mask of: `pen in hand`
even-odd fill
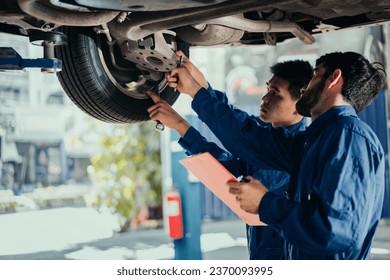
[[[244,176],[242,175],[238,177],[237,176],[237,181],[240,182],[250,182],[250,180]]]
[[[183,60],[183,56],[180,56],[178,64],[178,67],[181,67],[182,65]],[[177,80],[177,85],[179,81],[179,78],[177,74],[176,76]],[[177,90],[177,86],[174,90],[175,93]]]

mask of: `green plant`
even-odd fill
[[[100,143],[101,143],[102,151],[91,158],[91,165],[88,170],[94,185],[94,192],[86,199],[87,205],[108,210],[117,215],[119,219],[119,224],[122,230],[126,229],[129,223],[145,205],[150,206],[161,204],[162,199],[161,184],[160,143],[159,135],[154,129],[154,125],[151,121],[138,124],[120,124],[109,126],[106,132],[102,135]]]

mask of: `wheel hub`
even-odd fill
[[[177,62],[175,52],[177,48],[176,43],[174,39],[175,33],[171,31],[165,31],[156,33],[141,40],[135,41],[127,41],[127,43],[122,46],[121,50],[124,55],[124,58],[131,61],[136,64],[136,67],[142,70],[146,70],[150,72],[150,75],[146,75],[146,78],[155,81],[157,77],[164,73],[172,70],[177,67]],[[159,72],[154,74],[153,72]]]
[[[113,41],[114,44],[109,43],[107,45],[108,49],[102,53],[101,48],[101,40],[98,41],[99,47],[99,55],[106,73],[109,78],[112,82],[120,91],[129,96],[138,99],[147,99],[146,91],[158,87],[159,93],[166,88],[167,84],[163,74],[177,67],[177,62],[175,53],[177,46],[175,39],[176,33],[171,31],[163,31],[149,36],[137,41],[125,40],[127,41]],[[121,60],[125,61],[130,64],[124,67],[119,65],[124,65]],[[115,54],[114,45],[118,46],[118,53]],[[139,70],[138,76],[134,71],[134,69]]]

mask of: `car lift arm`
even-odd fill
[[[24,71],[28,68],[40,68],[42,72],[53,73],[61,70],[62,65],[62,61],[58,59],[54,58],[45,58],[25,59],[20,56],[18,52],[11,47],[0,47],[0,71],[15,71],[20,70]]]

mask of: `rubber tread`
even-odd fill
[[[105,73],[97,53],[97,47],[95,42],[87,30],[73,27],[63,27],[60,31],[64,32],[67,36],[67,46],[56,48],[56,57],[63,61],[63,70],[57,73],[58,78],[64,90],[71,100],[83,111],[89,115],[104,122],[117,123],[126,123],[139,122],[149,120],[149,118],[146,108],[153,104],[152,99],[136,99],[126,95],[119,91],[109,79]],[[168,87],[160,94],[162,98],[172,105],[177,99],[180,93],[174,91]],[[183,51],[188,55],[189,51],[189,46],[185,43],[180,43]],[[103,73],[100,77],[98,73]]]

